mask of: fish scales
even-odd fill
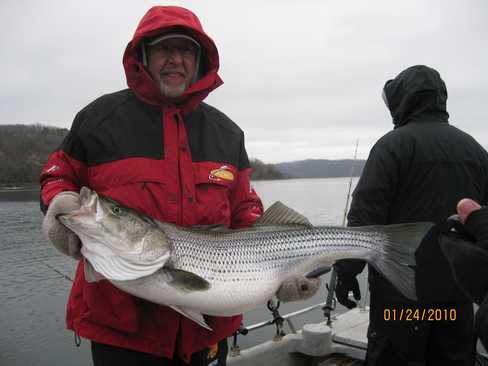
[[[336,253],[362,250],[365,254],[373,248],[378,247],[375,243],[379,240],[386,240],[385,236],[369,232],[353,231],[343,228],[291,229],[280,231],[276,229],[268,231],[256,231],[243,230],[232,232],[203,234],[189,230],[181,235],[181,231],[171,230],[164,230],[173,243],[172,265],[177,268],[193,272],[205,278],[223,281],[246,281],[255,280],[256,276],[264,278],[268,278],[286,273],[299,262],[304,262],[315,256],[322,256],[332,252]]]

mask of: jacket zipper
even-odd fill
[[[182,180],[182,176],[180,166],[180,133],[181,121],[178,113],[176,111],[175,115],[175,119],[177,127],[177,160],[178,182],[179,203],[178,212],[178,216],[179,224],[183,226],[183,203]]]

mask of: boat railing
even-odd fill
[[[335,290],[337,282],[337,276],[336,271],[332,268],[328,268],[323,267],[308,274],[307,277],[318,277],[330,271],[331,274],[328,283],[326,283],[326,291],[327,289],[326,301],[322,302],[282,315],[279,313],[280,301],[268,300],[267,307],[271,313],[272,317],[268,320],[247,326],[243,325],[234,333],[230,353],[231,357],[240,355],[240,348],[237,342],[239,334],[245,336],[251,332],[269,326],[275,325],[276,333],[272,340],[279,341],[285,334],[284,327],[285,321],[292,333],[297,333],[296,327],[293,323],[293,318],[321,307],[328,326],[330,326],[333,320],[332,313],[336,308],[337,301],[335,297]],[[364,294],[362,301],[358,305],[361,309],[365,309],[368,303],[369,291],[367,284],[367,275],[365,275]],[[352,301],[353,299],[352,292],[349,295]]]
[[[328,302],[323,302],[310,306],[298,310],[284,315],[281,315],[278,310],[280,305],[279,301],[275,303],[274,300],[269,300],[267,306],[272,314],[272,318],[268,320],[247,326],[242,326],[234,333],[232,345],[230,351],[230,356],[232,357],[240,354],[240,348],[237,343],[238,335],[247,335],[251,332],[274,324],[276,328],[276,333],[272,340],[279,341],[285,334],[284,327],[285,321],[292,333],[297,333],[296,328],[293,322],[292,318],[311,311],[318,308],[324,308]]]
[[[233,334],[233,340],[230,352],[230,357],[240,355],[240,348],[237,343],[238,335],[247,335],[248,333],[274,324],[276,328],[276,332],[273,340],[277,341],[286,335],[284,328],[285,321],[292,333],[297,333],[296,328],[293,322],[293,318],[321,307],[323,311],[324,316],[327,320],[327,324],[331,325],[331,313],[336,309],[336,301],[334,295],[336,280],[336,272],[329,267],[323,267],[308,274],[307,277],[318,277],[326,273],[331,272],[331,277],[328,284],[326,284],[327,294],[326,301],[297,310],[284,315],[281,315],[279,311],[280,301],[275,302],[273,299],[269,300],[267,304],[267,309],[271,312],[272,318],[268,320],[248,326],[242,326]]]

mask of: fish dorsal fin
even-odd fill
[[[254,226],[269,226],[273,225],[286,226],[296,226],[313,227],[309,220],[301,214],[290,208],[281,202],[277,201],[267,209],[259,219],[255,222]]]

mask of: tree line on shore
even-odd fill
[[[29,185],[37,184],[41,170],[51,152],[57,148],[69,130],[58,128],[45,126],[40,124],[33,125],[8,125],[0,126],[0,185],[4,186]]]
[[[68,132],[67,129],[46,126],[39,124],[32,125],[8,125],[0,126],[0,187],[34,185],[38,183],[39,179],[39,175],[50,154],[59,146]],[[279,172],[270,164],[266,164],[256,159],[251,159],[250,163],[253,170],[251,178],[255,180],[270,179],[281,179],[285,176]]]
[[[39,175],[50,154],[59,146],[68,132],[67,129],[46,126],[39,124],[32,125],[8,125],[0,126],[0,186],[6,187],[11,186],[19,186],[38,185]],[[314,178],[359,176],[364,166],[365,160],[337,160],[311,159],[273,164],[267,164],[257,159],[249,159],[252,170],[251,180],[285,179],[294,178]]]

